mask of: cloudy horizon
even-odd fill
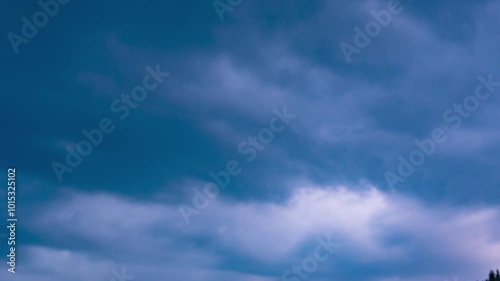
[[[496,68],[500,43],[496,30],[500,4],[491,0],[469,1],[364,0],[360,1],[249,1],[245,0],[113,2],[64,0],[43,0],[39,2],[8,4],[4,13],[3,76],[5,107],[3,114],[2,177],[7,182],[8,168],[16,169],[16,273],[8,272],[8,228],[0,232],[2,255],[1,280],[43,281],[130,280],[230,280],[253,281],[283,280],[464,281],[484,280],[490,270],[500,268],[500,218],[499,129],[497,120],[500,88],[500,73]],[[7,185],[0,193],[3,222],[8,220]]]

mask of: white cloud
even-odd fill
[[[150,272],[166,273],[180,277],[187,274],[191,276],[198,275],[220,276],[239,273],[218,269],[228,253],[244,257],[256,264],[274,264],[278,270],[283,263],[293,262],[301,258],[296,255],[319,236],[333,235],[340,245],[340,250],[332,259],[331,267],[337,259],[350,260],[353,264],[362,263],[368,265],[383,262],[395,263],[417,259],[425,259],[420,263],[450,263],[457,266],[457,274],[482,273],[500,260],[500,240],[498,236],[500,211],[494,208],[469,208],[429,206],[415,200],[382,192],[372,186],[366,184],[355,191],[347,187],[319,187],[303,185],[284,204],[235,202],[222,198],[214,202],[187,226],[182,226],[182,219],[175,206],[136,202],[102,194],[90,195],[75,193],[68,200],[54,202],[44,213],[34,216],[34,221],[38,221],[34,231],[44,235],[65,236],[77,234],[82,238],[102,246],[104,251],[121,247],[126,249],[126,256],[122,259],[133,267],[134,261],[140,262],[134,268],[138,275],[147,274],[141,266],[147,264]],[[35,247],[32,259],[51,260],[65,262],[93,259],[93,249],[81,254],[53,249],[41,250]],[[199,245],[197,241],[201,236],[211,241],[209,249]],[[394,234],[405,238],[404,242],[389,243]],[[43,266],[55,271],[59,263],[48,263]],[[109,256],[105,265],[119,264]],[[265,280],[247,276],[238,280]],[[50,259],[42,256],[51,255]]]

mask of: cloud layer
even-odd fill
[[[500,241],[498,236],[500,212],[499,208],[461,208],[430,205],[403,196],[386,193],[368,184],[362,184],[358,192],[347,186],[323,187],[309,185],[299,186],[291,198],[282,203],[239,203],[228,198],[215,201],[195,218],[191,225],[185,225],[176,205],[136,202],[106,194],[86,194],[70,192],[64,196],[64,201],[56,200],[45,205],[44,210],[29,220],[29,232],[38,234],[47,246],[27,245],[22,255],[29,257],[27,267],[30,271],[20,273],[24,280],[64,280],[106,279],[110,269],[125,267],[128,273],[150,280],[162,280],[163,276],[195,278],[203,276],[209,280],[238,276],[238,280],[276,280],[289,267],[311,254],[319,237],[327,238],[340,245],[330,259],[321,265],[315,276],[318,280],[328,280],[328,276],[341,276],[374,280],[397,277],[410,280],[416,276],[429,280],[450,275],[472,277],[474,273],[493,267],[500,257]],[[364,268],[355,273],[351,268]],[[386,272],[389,264],[391,268],[390,273]]]
[[[374,18],[371,12],[387,8],[387,1],[290,1],[285,5],[277,1],[244,1],[221,22],[211,2],[201,3],[197,1],[103,2],[93,1],[70,1],[16,56],[5,40],[3,56],[5,101],[3,124],[9,130],[1,145],[3,167],[15,166],[19,172],[22,223],[18,232],[22,240],[19,279],[24,281],[67,280],[111,280],[111,271],[125,269],[140,280],[230,280],[275,280],[314,251],[318,237],[330,237],[340,245],[336,252],[314,272],[314,280],[412,280],[477,279],[490,268],[498,267],[500,185],[498,155],[498,90],[455,130],[415,172],[391,193],[383,173],[397,170],[400,155],[407,158],[418,140],[431,137],[433,129],[448,126],[442,114],[474,93],[480,75],[500,82],[500,72],[496,70],[500,45],[497,34],[499,4],[494,1],[400,1],[404,8],[349,64],[338,45],[355,40],[355,27],[362,28]],[[65,147],[83,139],[82,130],[97,128],[100,120],[114,116],[109,104],[141,83],[146,65],[159,65],[171,74],[114,129],[92,153],[60,183],[50,165],[66,157]],[[268,144],[219,195],[186,226],[177,206],[192,201],[192,188],[201,188],[212,180],[208,173],[221,171],[230,160],[245,162],[237,146],[267,126],[275,108],[285,107],[298,117]],[[40,7],[35,3],[6,7],[6,32],[20,30],[22,16],[31,15]],[[1,280],[11,277],[0,271]]]

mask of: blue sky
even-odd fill
[[[498,107],[500,43],[497,32],[499,5],[496,1],[399,1],[397,14],[388,10],[391,1],[242,1],[220,16],[211,1],[62,1],[56,11],[28,42],[12,44],[9,34],[23,35],[23,16],[30,20],[43,8],[37,3],[8,3],[2,11],[4,40],[1,47],[3,93],[1,167],[16,167],[18,186],[18,271],[15,275],[0,269],[1,280],[46,281],[112,280],[123,268],[137,280],[362,280],[474,280],[486,277],[487,271],[500,266],[500,200]],[[283,273],[310,257],[325,236],[338,245],[328,259],[320,262],[306,277]],[[81,141],[89,141],[82,131],[100,128],[102,121],[113,127],[73,168],[66,161],[68,150],[77,151]],[[376,13],[391,17],[363,47],[356,46],[357,27],[364,32]],[[442,129],[441,143],[433,141],[427,154],[416,145],[432,138],[435,130]],[[210,172],[229,175],[227,187],[215,187]],[[122,99],[141,87],[148,88],[140,101],[128,103]],[[341,46],[343,42],[359,49],[347,59]],[[402,176],[398,170],[402,162],[409,161],[410,176]],[[58,178],[55,161],[71,170]],[[411,165],[411,154],[425,156],[421,165]],[[387,179],[388,172],[403,179],[392,186]],[[456,108],[475,108],[462,114]],[[294,118],[283,119],[283,109]],[[260,145],[249,144],[254,136]],[[239,1],[221,1],[225,6]],[[3,202],[7,191],[0,191]],[[8,252],[3,240],[2,253]]]

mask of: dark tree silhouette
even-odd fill
[[[500,273],[498,269],[497,268],[496,273],[496,275],[494,270],[490,270],[488,277],[489,278],[483,281],[500,281]]]
[[[488,281],[497,281],[495,274],[495,273],[492,269],[489,274],[489,278]]]

